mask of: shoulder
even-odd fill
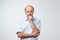
[[[34,22],[37,23],[41,23],[40,18],[36,17],[34,17]]]
[[[40,21],[40,18],[38,17],[34,17],[35,22],[36,21]]]

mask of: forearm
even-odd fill
[[[25,38],[36,37],[38,36],[38,34],[32,35],[34,34],[29,34],[20,32],[19,34],[18,32],[18,38]]]
[[[41,32],[39,30],[33,22],[34,21],[29,21],[31,25],[33,32],[37,31]]]

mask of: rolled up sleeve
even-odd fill
[[[17,28],[16,33],[17,34],[19,32],[23,32],[24,31],[24,27],[21,22],[19,23],[18,24],[16,30]]]

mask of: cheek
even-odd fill
[[[32,11],[30,14],[33,15]]]
[[[31,15],[28,13],[26,13],[26,15]]]

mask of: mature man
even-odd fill
[[[31,5],[27,5],[25,8],[26,18],[21,20],[18,25],[17,28],[18,26],[17,33],[18,38],[21,38],[21,40],[38,40],[37,36],[38,37],[40,33],[40,24],[41,24],[39,19],[33,16],[34,12],[34,7]]]

